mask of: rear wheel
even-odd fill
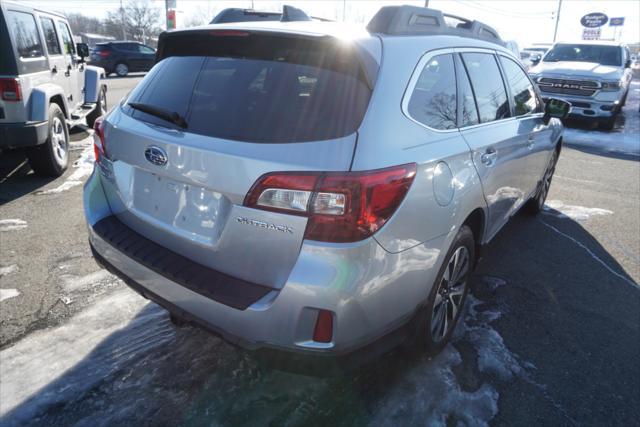
[[[550,189],[551,184],[558,158],[558,149],[554,150],[542,180],[534,197],[528,201],[524,208],[529,214],[535,215],[542,211]]]
[[[115,72],[119,77],[123,77],[127,75],[129,71],[127,64],[123,63],[118,63],[115,67]]]
[[[101,86],[98,102],[94,110],[86,116],[87,125],[92,128],[96,119],[101,116],[107,111],[106,88],[105,86]]]
[[[462,311],[469,287],[470,278],[474,267],[475,257],[475,244],[473,234],[470,228],[465,225],[460,229],[449,250],[430,293],[426,305],[420,311],[414,320],[410,337],[410,344],[415,344],[418,350],[434,355],[440,352],[448,343]]]
[[[48,137],[44,144],[29,148],[26,153],[32,168],[38,175],[58,177],[63,174],[68,165],[69,157],[69,134],[64,115],[60,107],[56,103],[51,103],[48,110],[49,124]]]

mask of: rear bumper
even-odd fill
[[[41,144],[45,142],[48,136],[48,122],[19,123],[0,123],[0,148],[16,148],[33,146]]]
[[[228,341],[244,348],[269,354],[286,352],[291,357],[312,360],[339,361],[339,365],[357,365],[390,349],[404,339],[404,326],[411,320],[420,304],[425,301],[435,278],[440,260],[440,248],[447,243],[445,237],[397,254],[387,253],[372,238],[356,244],[330,246],[304,242],[297,261],[284,287],[272,290],[243,309],[234,307],[208,297],[175,281],[124,253],[98,234],[94,227],[104,218],[113,215],[106,201],[99,174],[94,172],[84,188],[84,206],[89,228],[89,240],[96,259],[138,292],[179,316],[205,327]],[[333,342],[328,343],[313,342],[312,336],[319,308],[334,312]]]

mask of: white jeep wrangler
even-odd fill
[[[88,45],[81,43],[75,44],[68,22],[64,16],[0,0],[0,151],[9,148],[25,148],[27,156],[34,171],[40,175],[60,176],[69,164],[69,128],[86,121],[91,128],[94,121],[106,111],[106,87],[101,80],[105,74],[102,68],[85,65],[85,60],[89,55]]]

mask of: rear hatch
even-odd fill
[[[349,171],[357,137],[357,131],[368,105],[372,88],[358,55],[365,54],[353,43],[346,43],[327,36],[305,36],[231,30],[208,31],[172,33],[162,38],[158,53],[159,62],[131,94],[124,104],[109,116],[104,127],[106,151],[113,169],[113,178],[105,181],[111,205],[121,221],[148,238],[192,260],[238,278],[274,288],[283,286],[298,256],[307,222],[306,217],[243,207],[244,198],[262,174],[277,171]],[[173,118],[161,118],[145,105],[173,114]]]

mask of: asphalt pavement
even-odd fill
[[[79,129],[73,133],[73,165],[59,180],[36,178],[19,152],[3,153],[0,160],[0,425],[104,425],[121,424],[164,425],[294,425],[311,424],[352,425],[637,425],[640,415],[640,145],[638,118],[640,85],[635,81],[623,114],[614,132],[597,132],[587,124],[573,123],[565,132],[565,142],[544,214],[535,217],[519,214],[492,241],[474,276],[470,298],[452,343],[435,359],[413,358],[398,350],[359,372],[336,378],[320,379],[278,371],[262,365],[250,354],[196,328],[173,328],[165,311],[138,296],[94,263],[90,255],[82,211],[81,186],[91,170],[91,131]],[[109,104],[113,105],[139,81],[140,77],[107,79]]]

